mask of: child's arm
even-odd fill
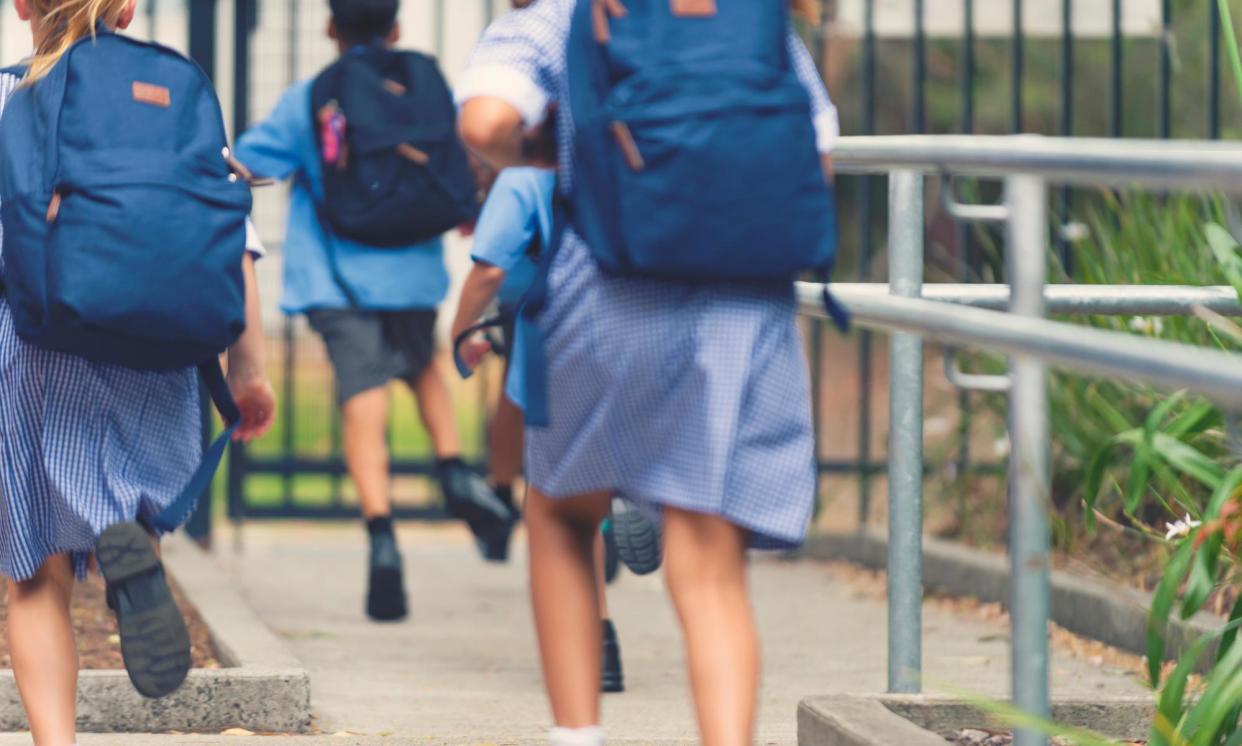
[[[282,180],[290,176],[303,166],[301,161],[307,139],[314,138],[314,127],[310,126],[309,101],[303,85],[299,84],[285,93],[267,118],[250,128],[238,138],[235,150],[236,158],[258,176]]]
[[[564,59],[563,41],[569,19],[562,2],[540,2],[502,15],[486,29],[482,38],[471,54],[467,68],[457,80],[455,98],[460,107],[459,128],[464,142],[486,163],[497,170],[529,161],[523,152],[525,136],[546,120],[549,105],[556,102],[556,61]]]
[[[452,327],[451,339],[456,340],[480,318],[499,292],[507,273],[502,268],[479,260],[474,265],[465,282],[458,308]],[[491,349],[489,344],[482,340],[467,340],[460,347],[461,358],[471,370],[476,368]]]
[[[526,132],[523,118],[519,110],[506,101],[490,96],[479,96],[468,99],[462,106],[459,119],[461,139],[484,163],[497,170],[523,164],[523,144]]]
[[[243,270],[245,285],[246,329],[228,351],[228,384],[242,415],[242,421],[235,436],[236,440],[249,441],[262,436],[269,430],[274,420],[275,408],[274,393],[265,371],[265,347],[254,253],[247,249],[243,261]]]

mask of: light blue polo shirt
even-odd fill
[[[322,165],[310,109],[310,81],[302,81],[286,91],[270,115],[241,136],[236,147],[236,157],[259,176],[293,180],[283,252],[284,291],[281,306],[286,313],[299,313],[314,309],[349,309],[350,303],[334,277],[329,259],[328,240],[333,242],[340,272],[363,310],[435,309],[446,296],[449,284],[440,238],[404,248],[372,248],[328,234],[317,216],[315,199],[323,195]]]
[[[540,244],[535,253],[542,251],[552,233],[552,203],[556,180],[555,171],[530,167],[514,167],[501,171],[490,192],[475,227],[472,258],[495,266],[506,272],[506,279],[498,294],[501,305],[512,306],[519,302],[536,275],[537,264],[531,252],[532,244],[537,239]]]

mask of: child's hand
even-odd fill
[[[235,375],[231,370],[228,379],[229,387],[241,413],[241,423],[234,436],[234,441],[249,442],[266,434],[273,424],[275,412],[275,398],[272,386],[265,374],[240,372]]]
[[[477,336],[474,338],[463,342],[459,349],[460,356],[463,363],[472,371],[478,368],[483,361],[492,350],[492,345],[485,338]]]

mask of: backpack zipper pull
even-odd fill
[[[62,200],[62,196],[59,191],[53,191],[51,198],[49,202],[45,216],[46,222],[50,224],[55,222],[58,216]]]
[[[629,128],[624,122],[614,121],[611,125],[611,130],[630,169],[637,172],[645,169],[645,162]]]
[[[430,156],[424,151],[408,143],[401,143],[395,147],[399,155],[421,166],[427,166],[430,162]]]
[[[593,0],[592,13],[593,28],[596,41],[600,44],[608,44],[611,37],[609,25],[611,18],[622,18],[628,14],[628,10],[620,0]]]
[[[239,176],[245,183],[251,187],[269,186],[275,183],[274,179],[261,178],[257,177],[243,164],[234,157],[230,149],[227,146],[222,149],[222,155],[229,167],[231,172],[230,177],[230,182],[235,182]]]

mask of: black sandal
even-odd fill
[[[189,634],[184,620],[171,594],[162,564],[156,554],[148,531],[138,523],[128,522],[113,525],[104,531],[97,544],[96,553],[99,566],[106,582],[107,603],[117,616],[122,657],[132,683],[140,694],[151,699],[164,697],[176,691],[186,679],[191,663]]]

